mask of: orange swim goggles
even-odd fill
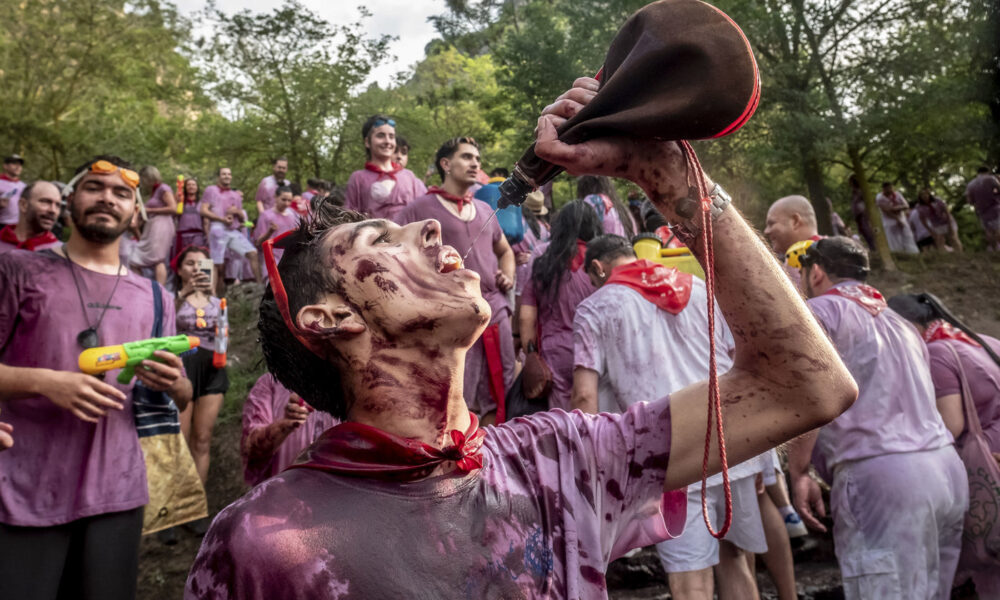
[[[138,188],[140,181],[138,173],[133,170],[123,167],[119,167],[104,159],[96,161],[87,169],[80,172],[69,181],[63,191],[63,198],[67,197],[75,190],[75,186],[83,176],[89,173],[100,174],[104,175],[109,174],[119,173],[125,183],[136,192],[136,200],[139,204],[140,211],[143,219],[147,218],[145,207]]]

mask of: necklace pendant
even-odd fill
[[[78,345],[85,350],[88,349],[98,347],[100,342],[98,336],[97,331],[91,327],[80,332],[77,337]]]

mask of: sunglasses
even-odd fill
[[[287,292],[281,279],[274,253],[274,246],[298,231],[291,230],[276,237],[265,240],[262,245],[262,250],[266,269],[269,279],[269,283],[282,318],[291,333],[307,348],[311,349],[312,345],[307,341],[301,330],[293,320],[290,314]],[[282,245],[277,246],[283,249]]]
[[[396,123],[394,119],[386,119],[378,118],[373,123],[373,127],[379,127],[385,125],[389,125],[394,128],[396,127]]]

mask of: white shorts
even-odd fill
[[[687,519],[683,533],[679,538],[657,543],[657,551],[665,572],[672,573],[701,570],[715,566],[719,561],[719,541],[710,534],[704,522],[701,501],[700,484],[692,484],[688,489]],[[759,509],[754,475],[731,482],[733,509],[733,518],[731,527],[724,539],[743,550],[754,553],[763,553],[768,551]],[[717,531],[722,526],[725,515],[725,499],[722,485],[708,487],[706,494],[709,514],[713,528]]]
[[[247,237],[241,231],[228,229],[223,224],[213,223],[209,233],[209,241],[211,258],[214,264],[219,265],[225,263],[225,254],[228,248],[236,252],[244,256],[252,252],[256,252],[256,249]]]
[[[777,473],[783,473],[779,457],[775,448],[773,448],[765,454],[766,459],[762,461],[762,468],[761,473],[764,485],[769,486],[777,483]]]

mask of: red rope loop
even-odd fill
[[[732,499],[724,434],[721,400],[716,361],[714,250],[711,211],[712,203],[709,190],[700,163],[693,149],[687,141],[681,141],[681,147],[685,157],[689,185],[693,174],[696,190],[700,199],[703,240],[702,248],[705,258],[705,276],[710,346],[709,367],[709,402],[701,486],[701,498],[703,518],[711,536],[721,540],[729,531],[732,521]],[[725,517],[720,531],[714,531],[708,512],[707,493],[708,465],[714,416],[719,443],[719,452],[725,500]]]

